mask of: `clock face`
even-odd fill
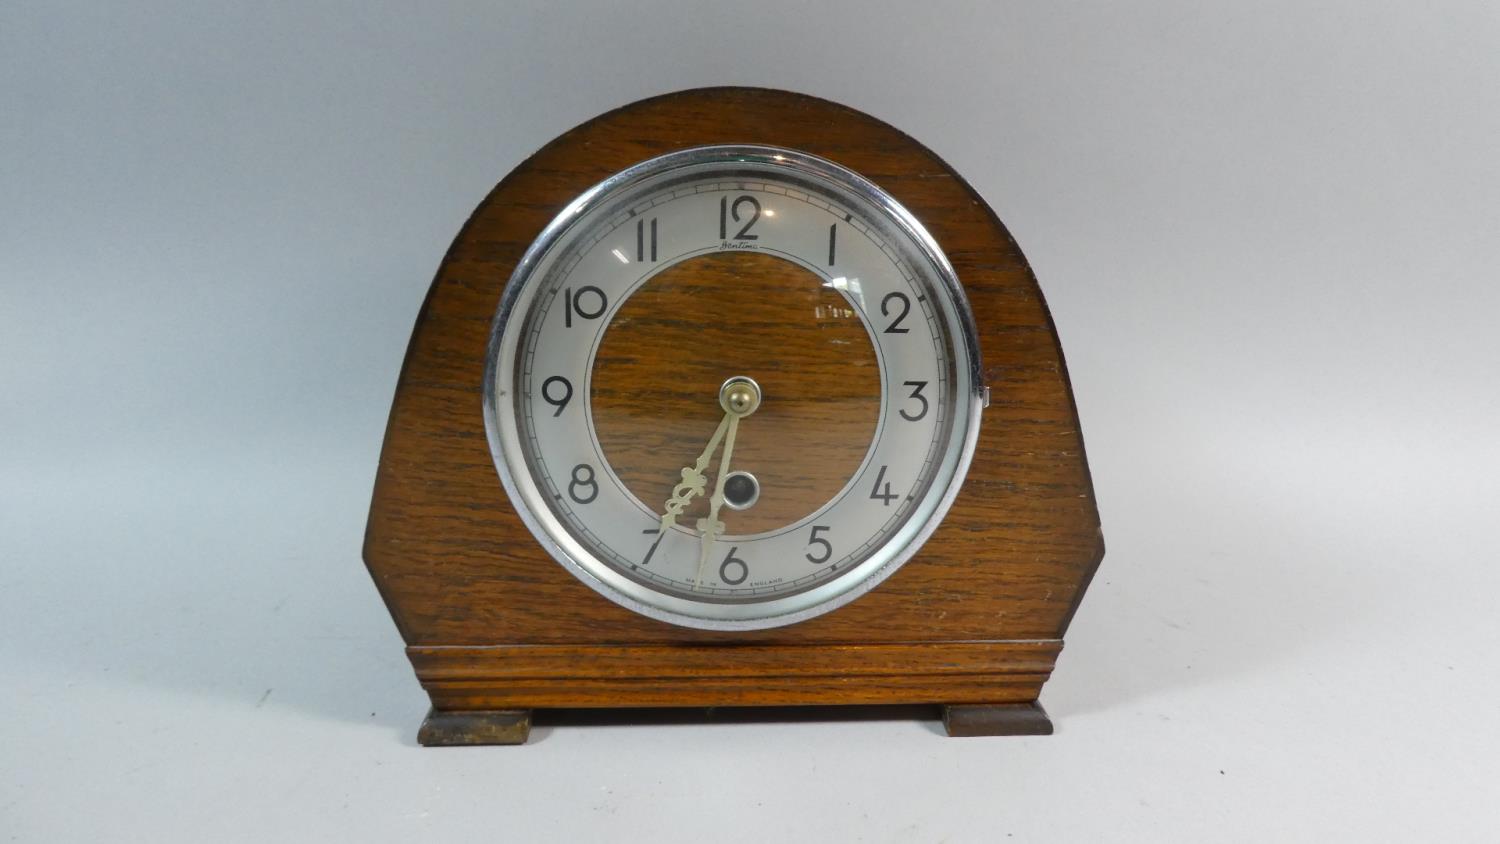
[[[982,397],[976,339],[967,301],[946,259],[921,224],[873,183],[825,160],[783,148],[702,147],[666,155],[617,174],[579,197],[543,232],[512,275],[494,324],[485,383],[485,416],[492,453],[510,499],[538,541],[587,585],[633,610],[674,624],[713,629],[756,629],[792,623],[835,608],[872,587],[911,556],[936,527],[962,482],[977,435]]]

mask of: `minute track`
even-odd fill
[[[744,537],[744,535],[738,535],[726,534],[725,540],[741,541],[746,539],[751,540],[758,538],[778,537],[776,535],[791,534],[804,528],[807,523],[813,522],[827,510],[837,505],[859,480],[859,473],[850,479],[849,484],[833,499],[829,501],[825,508],[810,514],[799,522],[792,525],[787,525],[777,531],[762,534],[750,535],[750,537]],[[879,540],[879,534],[873,540],[860,544],[851,555],[847,556],[834,564],[828,565],[828,573],[830,574],[847,567],[852,557],[866,550]],[[820,579],[820,573],[812,573],[791,581],[790,585],[801,586],[809,585]],[[799,264],[806,265],[799,257],[783,250],[778,250],[768,246],[763,246],[759,248],[765,252],[771,252],[786,256]],[[630,556],[623,553],[613,552],[613,549],[608,549],[611,557],[622,564],[629,565],[634,565],[629,563]],[[861,227],[859,231],[879,246],[882,251],[886,250],[886,246],[873,238],[867,228]],[[701,249],[697,250],[692,250],[682,253],[682,256],[687,256],[700,255],[700,253],[707,253],[712,252],[712,249]],[[905,507],[897,508],[897,513],[892,514],[891,522],[895,522],[907,513]],[[634,286],[644,285],[655,272],[654,270],[649,273],[643,274]],[[603,460],[603,455],[597,447],[597,441],[595,441],[595,451],[601,458],[601,462],[605,467],[609,466],[608,460]],[[661,203],[657,201],[650,201],[646,207],[656,208]],[[891,525],[883,525],[879,532],[881,536],[892,526]],[[597,339],[604,332],[602,327],[595,334],[595,345],[597,345]],[[752,189],[753,183],[743,187],[735,186],[736,190]],[[876,345],[876,353],[884,352],[882,346]],[[690,583],[695,592],[700,587],[695,583]],[[649,514],[649,508],[642,504],[642,510]],[[913,495],[906,495],[906,501],[912,501]],[[926,301],[926,295],[919,295],[919,300]],[[933,316],[927,313],[927,318],[932,322]],[[828,205],[813,204],[822,207],[829,208]],[[924,460],[924,465],[930,464],[930,460]],[[859,304],[850,299],[850,304]],[[871,447],[871,453],[873,453],[873,444]],[[856,310],[863,311],[856,306]],[[604,238],[598,238],[598,240],[604,240]],[[669,262],[663,262],[663,264],[669,264]],[[814,267],[808,267],[811,271]],[[623,299],[626,297],[621,297],[621,304]],[[628,216],[624,219],[631,219]],[[617,485],[622,487],[622,483]]]
[[[882,578],[913,552],[952,496],[976,422],[971,329],[956,281],[905,218],[859,192],[868,186],[812,159],[783,153],[784,158],[706,157],[622,179],[563,225],[529,267],[517,305],[525,316],[512,359],[527,388],[513,392],[525,475],[554,495],[573,478],[554,479],[547,466],[590,466],[599,486],[581,488],[584,505],[555,498],[534,516],[560,544],[554,554],[610,598],[689,626],[769,626],[832,608]],[[664,356],[647,383],[663,387],[622,392],[622,374],[658,358],[654,348],[686,348],[666,337],[735,326],[715,344],[753,346],[768,378],[782,380],[787,398],[733,460],[764,480],[759,504],[743,511],[722,510],[723,530],[691,531],[680,520],[662,526],[661,502],[673,496],[636,489],[644,477],[676,476],[676,468],[642,475],[635,467],[667,449],[653,440],[688,421],[671,408],[695,391],[675,383],[695,370]],[[853,407],[840,391],[860,381],[857,345],[864,344],[873,376],[869,437],[852,439],[830,421]],[[908,301],[900,334],[883,335],[869,316],[895,289]],[[831,454],[849,452],[853,461],[821,499],[807,500]],[[829,526],[836,554],[818,563],[810,562],[808,536],[811,524]],[[876,467],[897,498],[888,504],[849,494],[873,484]],[[785,309],[813,290],[843,303],[840,308]],[[560,385],[547,397],[535,392],[542,381],[556,377],[578,384],[576,398],[564,403]],[[776,362],[799,344],[821,350],[796,365]],[[714,168],[760,173],[760,178],[716,179]],[[596,288],[576,315],[568,292]],[[727,235],[754,234],[755,241],[718,238],[721,207]],[[931,408],[915,414],[911,383]],[[791,444],[809,436],[828,444],[814,448]],[[614,429],[644,423],[623,441]],[[825,395],[810,386],[820,378],[835,389]],[[684,517],[702,500],[691,495],[681,508]],[[859,341],[846,340],[843,325],[857,326]],[[744,269],[737,275],[723,275],[724,260]],[[785,262],[789,273],[776,272],[767,261]],[[643,530],[661,531],[642,544]]]
[[[770,538],[795,533],[825,514],[828,510],[838,505],[860,481],[864,466],[855,474],[841,491],[822,508],[809,514],[803,519],[774,531],[750,535],[726,534],[724,539],[738,541]],[[891,523],[884,524],[872,539],[857,546],[853,553],[827,566],[826,574],[811,572],[803,577],[793,579],[789,584],[781,587],[782,591],[792,586],[803,587],[843,569],[847,569],[854,556],[876,544],[881,537],[891,529]],[[765,245],[757,244],[758,250],[781,255],[812,270],[816,268],[793,253]],[[628,565],[635,565],[630,560],[630,555],[621,553],[601,542],[605,551],[618,562]],[[769,187],[766,183],[747,182],[731,185],[733,191],[750,191]],[[867,227],[861,226],[856,230],[880,247],[882,252],[888,252],[889,247],[873,236]],[[711,246],[689,251],[682,252],[678,261],[700,254],[707,254],[715,251]],[[773,191],[775,195],[807,201],[809,195],[790,191]],[[660,269],[655,269],[642,275],[632,286],[632,290],[648,282],[652,276],[658,273]],[[659,197],[644,202],[639,208],[659,209],[665,202]],[[606,471],[612,475],[609,463],[594,440],[594,449]],[[595,331],[593,345],[596,347],[605,330],[606,318],[599,329]],[[907,507],[898,507],[889,522],[895,522],[905,515]],[[620,296],[611,306],[611,316],[616,308],[622,306],[629,293]],[[835,208],[825,203],[808,203],[829,211],[832,215],[837,216]],[[847,299],[857,312],[864,313],[860,303],[851,298]],[[626,214],[619,222],[619,226],[631,219],[638,219],[638,214]],[[871,445],[870,454],[879,446],[880,437],[878,433]],[[687,584],[693,591],[699,591],[702,587],[695,582]],[[669,266],[677,261],[669,260],[659,263],[659,267]],[[624,484],[614,479],[617,487],[628,492]],[[595,243],[608,240],[608,235],[595,238]],[[672,191],[673,198],[678,198],[683,195],[681,191]],[[650,512],[650,508],[642,504],[639,508],[644,512]],[[883,353],[883,346],[875,345],[878,354]],[[934,316],[929,312],[924,314],[930,322]],[[918,294],[918,300],[926,302],[925,295]],[[907,494],[904,500],[909,501],[915,497]],[[588,377],[592,378],[592,367],[588,368]],[[939,377],[939,383],[946,382],[945,378]],[[723,590],[731,593],[744,590]],[[931,463],[929,458],[924,464]],[[566,282],[559,280],[559,285]],[[882,412],[882,417],[888,415]]]

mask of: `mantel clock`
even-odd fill
[[[1051,732],[1037,698],[1060,650],[1062,633],[1104,551],[1079,428],[1057,338],[1033,275],[1015,243],[976,193],[929,150],[882,122],[833,103],[777,90],[725,88],[687,91],[640,102],[600,116],[554,140],[508,175],[472,214],[439,267],[407,350],[379,467],[364,556],[434,708],[418,735],[424,744],[522,743],[535,709],[884,704],[934,704],[953,735]]]

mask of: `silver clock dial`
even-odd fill
[[[962,482],[978,431],[980,396],[978,351],[967,302],[948,262],[921,224],[874,184],[830,162],[790,150],[744,146],[699,148],[663,156],[622,172],[582,195],[542,233],[511,278],[494,324],[485,387],[485,414],[491,449],[510,498],[538,540],[577,576],[611,600],[666,622],[711,629],[754,629],[791,623],[835,608],[875,585],[911,556],[936,527]],[[846,477],[801,495],[807,504],[766,520],[799,466],[815,464],[821,456],[765,447],[790,394],[811,389],[767,348],[765,362],[741,353],[715,389],[702,389],[702,435],[658,445],[671,468],[660,484],[642,483],[621,466],[635,457],[607,436],[612,416],[599,397],[610,390],[608,364],[645,321],[670,322],[672,314],[644,310],[652,292],[703,267],[731,268],[754,255],[756,272],[785,261],[787,284],[817,286],[824,298],[808,315],[809,332],[842,317],[875,369],[867,427],[851,426]],[[735,320],[753,320],[748,308],[728,306],[732,275],[717,288],[692,290],[695,318],[715,332],[671,324],[686,360],[714,354],[692,338],[733,335]],[[667,362],[648,381],[674,384],[675,367]],[[833,357],[854,346],[846,338],[826,347]],[[816,407],[817,396],[797,395],[802,407]]]

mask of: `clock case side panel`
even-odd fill
[[[422,606],[410,599],[410,578],[434,574],[433,567],[413,565],[419,555],[435,565],[442,559],[442,553],[432,547],[429,533],[414,528],[414,521],[423,519],[417,507],[424,503],[424,496],[406,484],[412,462],[429,453],[413,447],[416,441],[451,436],[463,437],[475,427],[459,417],[448,426],[439,426],[422,394],[429,388],[443,389],[452,385],[424,379],[433,343],[430,336],[441,332],[452,308],[444,308],[442,317],[434,315],[436,301],[452,295],[445,289],[452,284],[452,276],[444,273],[455,263],[455,253],[469,238],[471,230],[487,206],[504,196],[519,167],[489,191],[466,220],[446,252],[423,297],[405,351],[384,434],[362,546],[361,557],[404,642],[410,646],[426,639],[427,620],[418,611]],[[483,437],[482,408],[477,402],[479,391],[476,385],[474,410],[479,435]],[[403,553],[403,546],[412,541],[428,543],[414,554]],[[518,520],[501,490],[501,503],[513,520]],[[512,267],[524,250],[524,245],[509,259]],[[430,502],[440,510],[443,502]]]
[[[1023,267],[1040,316],[1039,326],[1043,326],[1056,362],[1055,374],[1068,426],[1063,438],[1076,445],[1075,481],[1073,485],[1078,490],[1076,513],[1079,525],[1085,529],[1075,547],[1076,572],[1069,599],[1057,625],[1054,637],[1060,641],[1070,626],[1105,556],[1106,548],[1091,472],[1088,465],[1081,421],[1061,339],[1044,293],[1020,246],[994,210],[965,178],[949,168],[954,178],[972,198],[978,208],[982,210],[993,230],[1004,237],[1010,249]],[[992,388],[992,401],[1000,394],[993,389],[1003,378],[1003,365],[984,355],[985,381]],[[997,340],[985,326],[980,326],[981,350],[994,349]],[[974,297],[973,289],[964,284],[972,302]],[[990,415],[990,425],[998,422]],[[1086,535],[1091,524],[1092,536]]]
[[[1055,330],[1025,258],[988,206],[938,157],[890,126],[846,107],[809,97],[764,89],[722,88],[681,92],[626,106],[565,133],[522,163],[487,196],[458,235],[434,278],[412,336],[391,411],[366,534],[365,559],[434,701],[474,709],[522,704],[503,695],[518,685],[517,671],[570,653],[583,686],[607,680],[572,705],[647,705],[646,683],[621,678],[616,657],[589,648],[736,645],[777,649],[781,673],[820,670],[835,679],[854,663],[846,646],[876,647],[865,655],[882,667],[866,677],[951,675],[938,686],[951,689],[954,679],[943,652],[953,643],[994,643],[999,655],[974,664],[973,685],[983,689],[1005,672],[1006,645],[1040,643],[1051,656],[1103,551],[1075,408]],[[952,260],[974,306],[991,398],[970,477],[944,524],[918,555],[880,587],[836,612],[790,627],[744,634],[687,630],[635,615],[592,592],[542,551],[507,501],[488,452],[481,412],[482,373],[490,323],[506,280],[528,244],[571,198],[614,172],[663,152],[714,143],[780,144],[828,158],[873,179],[924,221]],[[1014,662],[1006,700],[1032,700],[1052,667],[1033,654]],[[722,704],[747,701],[771,668],[747,668],[743,688],[698,696]],[[832,681],[808,703],[840,703],[839,681]],[[893,691],[903,684],[886,678],[869,684]],[[976,699],[950,692],[933,703]],[[740,671],[731,658],[722,673]]]

